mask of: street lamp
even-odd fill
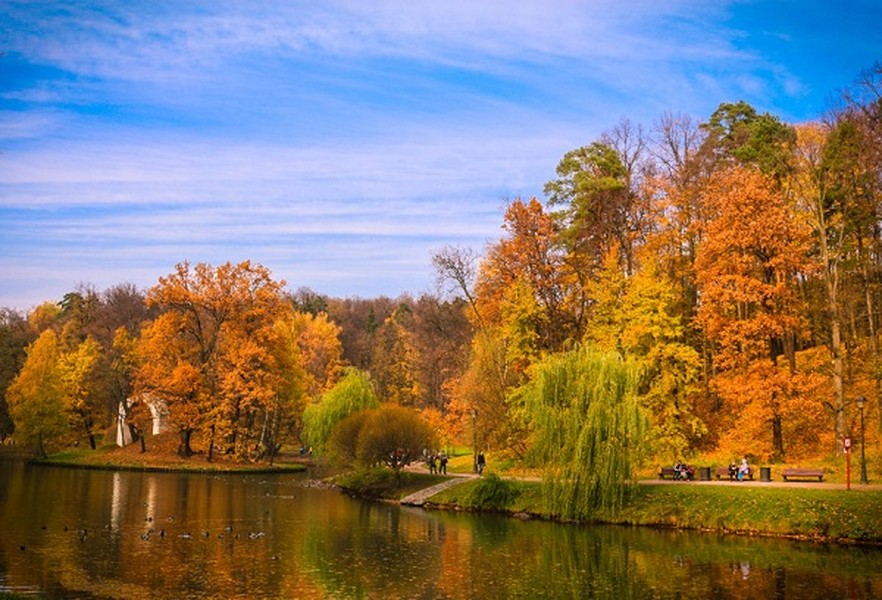
[[[473,472],[478,473],[478,461],[477,463],[478,447],[477,448],[478,441],[477,422],[478,412],[476,408],[472,408],[471,412],[473,432]]]
[[[860,484],[868,484],[865,454],[865,439],[864,416],[864,410],[866,399],[862,396],[857,398],[857,404],[860,411],[861,442],[861,475]]]

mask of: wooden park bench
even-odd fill
[[[786,468],[781,471],[782,478],[786,481],[793,479],[802,479],[817,478],[819,482],[822,481],[824,473],[823,469],[797,468]]]
[[[717,480],[724,479],[737,480],[737,470],[734,475],[730,476],[728,466],[723,466],[715,468],[715,475]],[[749,467],[745,478],[750,480],[754,480],[753,469]]]
[[[674,467],[662,467],[659,471],[659,479],[663,480],[666,478],[674,479],[676,475]]]
[[[660,467],[658,477],[663,480],[667,478],[674,480],[678,479],[675,469],[672,467]],[[694,480],[695,475],[693,471],[692,478],[687,477],[685,480],[691,481]]]

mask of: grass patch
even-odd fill
[[[397,478],[393,470],[382,467],[349,472],[334,478],[333,483],[348,493],[361,497],[386,500],[398,500],[417,491],[430,487],[446,479],[442,476],[404,471],[400,471],[400,478]]]
[[[882,544],[882,491],[863,491],[825,490],[810,488],[770,488],[672,484],[672,485],[640,485],[621,511],[599,513],[596,521],[609,523],[797,537],[821,540],[845,540]],[[541,518],[551,519],[542,502],[542,483],[507,480],[517,491],[515,498],[503,507],[505,512],[527,514]],[[470,510],[482,510],[482,493],[474,491],[482,480],[474,480],[443,491],[429,499],[432,504],[455,506]]]
[[[602,519],[617,523],[666,526],[683,528],[803,537],[818,539],[845,539],[868,542],[882,542],[882,521],[878,517],[882,512],[882,492],[870,491],[848,493],[842,490],[823,490],[808,488],[769,488],[718,486],[656,485],[638,487],[633,497],[620,513],[601,515]]]
[[[489,510],[509,512],[515,514],[522,513],[542,517],[544,513],[542,505],[542,487],[539,483],[514,479],[505,479],[497,478],[502,484],[486,483],[495,475],[491,473],[481,478],[471,480],[443,491],[429,498],[432,504],[456,506],[470,510]],[[484,508],[483,503],[496,495],[499,501],[488,501],[492,508]],[[491,493],[494,489],[503,487],[506,491]]]

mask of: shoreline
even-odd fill
[[[565,519],[547,513],[541,505],[541,482],[506,479],[516,485],[522,497],[505,506],[476,506],[470,493],[478,477],[454,477],[459,482],[432,493],[438,482],[427,483],[421,491],[415,486],[396,498],[394,489],[377,490],[375,486],[360,488],[349,480],[338,486],[349,495],[363,499],[384,501],[431,510],[496,514],[520,520],[540,520],[578,526],[597,524],[699,532],[726,535],[787,539],[818,544],[853,545],[876,549],[882,547],[882,525],[877,517],[882,513],[882,489],[879,485],[850,492],[837,484],[794,485],[781,482],[777,485],[704,482],[700,485],[655,481],[640,481],[632,498],[620,511],[600,511],[590,520]]]
[[[572,525],[598,524],[700,532],[727,535],[788,539],[819,544],[857,545],[872,548],[882,548],[882,525],[861,520],[882,513],[882,486],[854,486],[849,493],[841,484],[733,484],[729,482],[708,482],[694,483],[641,480],[634,498],[616,514],[600,512],[594,519],[586,521],[565,519],[545,513],[537,500],[541,495],[541,482],[516,479],[502,479],[517,486],[522,499],[509,506],[486,507],[470,504],[469,492],[481,479],[473,476],[455,475],[439,479],[419,473],[407,473],[407,485],[399,488],[388,481],[382,482],[334,478],[315,479],[343,493],[364,500],[388,502],[430,510],[495,514],[521,520],[540,520]],[[94,462],[87,460],[25,457],[20,453],[1,452],[0,459],[21,460],[29,465],[95,470],[210,475],[235,474],[303,474],[310,470],[310,463],[284,461],[271,465],[253,465],[224,462],[220,464],[203,463],[161,464]],[[738,512],[739,506],[753,503],[753,510],[745,515]],[[826,514],[846,517],[838,521]]]
[[[201,466],[145,465],[100,463],[102,464],[69,462],[69,461],[46,459],[30,459],[25,461],[28,465],[81,469],[107,470],[111,471],[177,473],[210,474],[242,474],[305,473],[309,469],[306,465],[295,463],[285,463],[285,466],[260,466],[250,467],[245,465],[239,466],[222,466],[214,468]]]

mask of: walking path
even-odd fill
[[[731,481],[727,479],[702,481],[698,480],[692,481],[680,481],[653,479],[638,480],[638,484],[649,485],[701,485],[759,487],[788,488],[807,488],[837,490],[846,490],[846,482],[824,482],[796,480],[792,481],[784,481],[780,480],[770,481],[747,480],[743,481]],[[865,491],[882,491],[882,484],[861,484],[852,480],[850,490]]]
[[[418,506],[423,506],[428,498],[449,488],[462,483],[474,477],[473,475],[456,475],[431,487],[420,490],[401,499],[400,502],[403,505]]]
[[[845,491],[847,485],[843,482],[787,481],[731,481],[727,479],[681,482],[669,480],[651,479],[641,479],[636,482],[642,485],[701,485],[759,487],[788,488],[813,488],[818,489],[841,490]],[[418,506],[423,506],[430,497],[447,489],[479,476],[473,473],[450,473],[447,479],[437,484],[410,494],[400,500],[401,505]],[[868,485],[859,483],[853,480],[851,484],[851,490],[858,491],[882,491],[882,484],[875,483]],[[507,479],[515,479],[523,481],[541,481],[541,477],[513,477],[503,476]],[[420,464],[412,464],[405,469],[415,472],[425,472],[425,468]]]

